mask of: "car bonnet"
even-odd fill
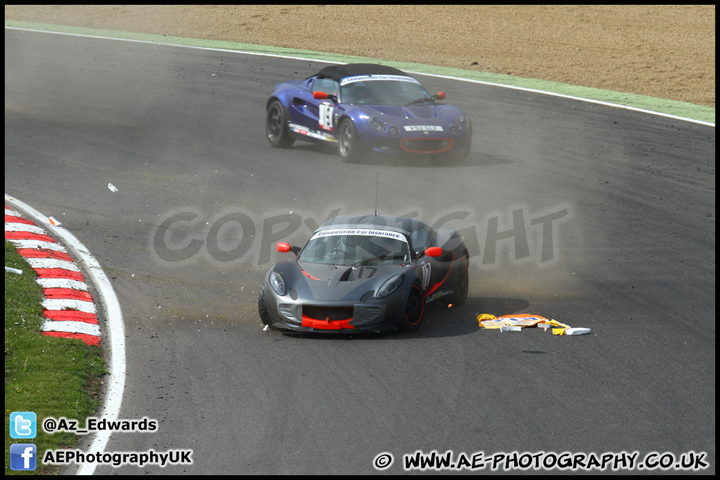
[[[376,291],[386,280],[394,275],[410,269],[411,263],[386,265],[337,265],[313,263],[300,260],[278,263],[274,268],[283,274],[289,293],[292,288],[299,299],[325,301],[356,301],[370,292]]]

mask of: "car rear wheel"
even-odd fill
[[[468,259],[467,255],[463,255],[459,261],[457,274],[453,297],[453,305],[460,306],[464,304],[467,298],[469,286],[468,263]]]
[[[267,111],[266,124],[266,134],[269,142],[273,147],[280,148],[288,148],[294,143],[294,139],[289,134],[287,129],[285,109],[279,101],[273,101],[270,105]]]
[[[411,288],[406,304],[401,322],[401,329],[405,331],[413,331],[418,329],[423,321],[425,304],[424,296],[421,288],[415,283]]]
[[[360,148],[358,144],[358,137],[356,128],[351,119],[344,119],[340,124],[339,129],[338,142],[339,154],[343,161],[347,163],[355,163],[359,160],[360,154]]]

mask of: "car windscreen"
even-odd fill
[[[406,105],[410,103],[417,103],[423,100],[432,101],[431,97],[425,88],[418,81],[411,77],[390,75],[360,75],[343,78],[340,83],[340,102],[345,103],[375,105]]]
[[[300,254],[299,259],[306,262],[340,265],[348,265],[361,264],[366,265],[389,264],[400,264],[410,261],[410,250],[405,236],[398,233],[386,231],[353,229],[355,230],[338,230],[317,232],[307,243]]]

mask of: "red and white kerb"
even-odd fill
[[[94,301],[88,290],[83,274],[63,246],[59,244],[43,229],[6,205],[5,210],[5,239],[13,243],[19,253],[37,273],[38,277],[37,281],[43,289],[45,298],[41,301],[45,318],[42,329],[44,335],[71,338],[79,338],[89,345],[98,345],[102,339]]]

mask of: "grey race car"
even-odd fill
[[[342,216],[331,219],[316,230],[302,249],[285,243],[277,243],[278,252],[293,252],[297,258],[275,264],[267,274],[258,298],[259,316],[264,324],[280,329],[305,332],[378,332],[399,329],[409,331],[419,328],[423,320],[426,304],[448,295],[457,306],[465,302],[468,291],[468,252],[461,237],[452,229],[435,230],[425,223],[415,219],[387,216],[368,215],[364,216]]]

